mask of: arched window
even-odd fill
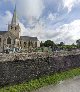
[[[28,43],[28,47],[30,47],[30,40]]]
[[[26,42],[24,42],[24,47],[26,47]]]
[[[37,42],[35,42],[35,47],[37,47]]]
[[[15,27],[15,30],[17,30],[17,27]]]
[[[11,38],[9,36],[7,39],[7,44],[11,44]]]
[[[15,41],[14,39],[14,43],[15,45]]]
[[[0,47],[1,45],[1,37],[0,39]]]
[[[21,42],[20,40],[20,44],[21,46]]]
[[[33,42],[31,40],[31,43],[30,43],[33,48]]]
[[[26,45],[26,42],[24,42],[24,45]]]
[[[0,41],[1,43],[1,39],[0,37]]]

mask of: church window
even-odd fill
[[[11,26],[11,29],[13,29],[13,26]]]
[[[21,42],[20,40],[20,44],[21,46]]]
[[[28,43],[28,48],[30,45],[30,40]]]
[[[31,43],[30,43],[33,48],[33,42],[31,40]]]
[[[26,42],[24,42],[24,45],[26,45]]]
[[[37,42],[35,42],[35,47],[37,47]]]
[[[19,46],[19,41],[17,45]]]
[[[15,31],[17,29],[15,26]]]
[[[14,39],[14,43],[15,45],[15,41]]]
[[[7,39],[7,44],[11,44],[11,38],[9,36]]]
[[[1,39],[0,37],[0,41],[1,43]]]
[[[26,42],[24,42],[24,47],[26,47]]]

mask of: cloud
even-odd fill
[[[12,18],[12,15],[10,11],[6,11],[5,13],[0,15],[0,30],[3,31],[7,30],[8,24],[8,22],[9,24]]]
[[[39,19],[45,7],[43,1],[44,0],[33,0],[35,1],[31,0],[3,0],[2,2],[8,3],[12,3],[14,7],[16,3],[17,8],[17,12],[19,16],[20,17],[26,19],[25,21],[27,21],[31,23],[34,21],[36,21],[36,19]]]
[[[52,21],[57,17],[51,13],[48,15],[48,19]]]
[[[29,21],[32,22],[33,17],[34,18],[39,19],[39,18],[41,15],[43,11],[44,7],[43,0],[33,0],[35,1],[31,0],[16,0],[18,13],[20,15]]]
[[[68,32],[69,35],[71,35],[73,40],[76,40],[80,38],[80,19],[76,20],[74,20],[74,21],[68,24],[63,25],[62,28],[64,30],[67,32]]]
[[[74,6],[75,4],[79,4],[80,2],[80,0],[63,0],[64,7],[67,7],[68,8],[68,12],[70,12]]]
[[[5,2],[15,2],[15,0],[2,0]]]
[[[58,42],[62,41],[66,43],[66,44],[70,44],[75,43],[77,39],[80,39],[80,19],[76,20],[75,20],[68,24],[65,24],[56,29],[57,31],[58,29],[61,33],[57,36],[55,41]],[[53,38],[54,40],[54,37]]]
[[[26,27],[22,24],[20,25],[23,27],[21,27],[23,31],[22,30],[22,35],[35,36],[36,36],[40,39],[38,40],[43,40],[44,41],[48,39],[52,40],[56,43],[58,43],[62,41],[66,43],[66,44],[70,44],[75,43],[77,39],[80,39],[80,20],[78,19],[79,20],[74,20],[74,21],[68,24],[64,24],[61,26],[55,29],[54,28],[50,29],[50,27],[48,30],[48,26],[46,29],[43,25],[44,24],[37,23],[39,24],[36,24],[35,28],[31,29],[24,28]]]

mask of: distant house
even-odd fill
[[[19,48],[26,49],[30,47],[33,48],[40,47],[40,43],[37,37],[22,36],[20,34],[21,31],[20,26],[18,21],[16,11],[16,7],[13,14],[13,17],[11,22],[12,23],[8,25],[8,31],[0,31],[0,52],[1,52],[7,49]]]

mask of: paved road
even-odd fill
[[[55,86],[51,85],[47,87],[44,87],[36,91],[33,92],[80,92],[80,77],[75,77],[74,79],[66,80],[67,81],[62,81],[57,85]]]

